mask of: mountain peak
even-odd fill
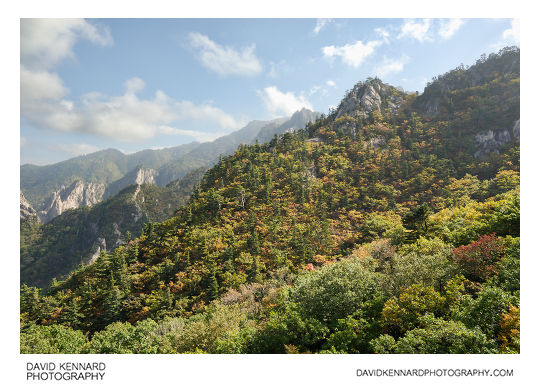
[[[137,166],[121,178],[112,183],[108,185],[103,195],[103,198],[108,198],[115,195],[119,192],[124,188],[130,185],[136,185],[149,184],[156,185],[156,179],[159,174],[157,170],[150,168],[145,167],[142,165],[137,165]]]
[[[357,83],[350,91],[348,91],[336,110],[336,118],[347,115],[355,117],[367,118],[372,111],[377,110],[381,111],[381,108],[390,108],[393,112],[397,111],[403,101],[406,94],[400,91],[391,85],[385,84],[378,78],[368,78],[366,81]]]
[[[73,209],[83,206],[92,206],[101,200],[105,188],[105,184],[91,183],[87,183],[80,180],[76,180],[67,187],[63,186],[52,194],[45,205],[43,210],[38,213],[40,219],[44,224],[69,209]]]

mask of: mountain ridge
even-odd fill
[[[131,173],[139,166],[156,170],[154,182],[162,187],[174,180],[181,178],[187,173],[192,170],[210,165],[218,160],[220,154],[224,155],[232,152],[240,143],[252,143],[261,129],[266,126],[278,126],[287,121],[290,117],[283,117],[268,121],[254,120],[247,124],[244,128],[210,142],[203,143],[193,142],[173,147],[154,150],[147,149],[131,154],[125,154],[118,150],[111,148],[86,155],[80,156],[47,166],[38,166],[27,164],[21,165],[21,189],[28,201],[36,211],[47,211],[45,207],[54,199],[54,193],[70,185],[79,180],[88,184],[103,184],[107,186],[114,183],[113,189],[107,190],[107,195],[111,196],[111,192],[118,192],[122,187],[122,179],[127,174]],[[292,127],[303,126],[304,122],[295,122]],[[126,183],[131,179],[125,178]]]

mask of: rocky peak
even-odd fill
[[[390,108],[394,112],[396,112],[404,98],[404,93],[399,91],[393,87],[384,83],[379,79],[369,79],[364,82],[359,82],[349,91],[341,102],[336,111],[336,118],[347,116],[367,118],[370,112],[386,107]]]
[[[20,220],[21,222],[27,219],[35,217],[37,218],[37,214],[33,207],[30,204],[26,199],[23,194],[21,190],[20,192]]]
[[[289,120],[290,123],[295,124],[300,127],[300,126],[304,126],[307,122],[311,121],[312,122],[316,120],[320,115],[320,113],[314,112],[309,109],[305,108],[302,108],[302,109],[294,113],[293,114]]]
[[[136,172],[135,178],[135,182],[137,185],[148,184],[156,184],[155,179],[157,172],[156,170],[149,168],[147,168],[139,167]]]
[[[41,221],[45,223],[69,209],[73,209],[83,206],[91,206],[97,203],[102,199],[105,188],[104,184],[88,183],[79,180],[74,182],[68,187],[63,186],[57,191],[53,193],[44,206],[43,210],[39,211],[38,215]]]
[[[133,185],[151,184],[156,185],[156,179],[160,173],[154,169],[144,167],[139,165],[120,179],[110,184],[105,191],[103,197],[108,198],[118,193],[124,188],[128,186]]]
[[[296,112],[289,118],[285,121],[276,126],[267,125],[260,130],[256,138],[259,143],[263,143],[271,140],[276,134],[279,135],[289,132],[293,132],[295,130],[304,128],[308,122],[313,122],[317,120],[321,113],[315,112],[305,108],[303,108]]]

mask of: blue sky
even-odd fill
[[[507,45],[519,45],[519,21],[510,19],[92,19],[22,19],[21,24],[21,163],[49,164],[82,154],[113,147],[128,153],[143,149],[174,146],[191,141],[207,141],[241,128],[249,121],[289,115],[303,107],[327,113],[330,106],[337,105],[344,94],[358,82],[374,76],[408,91],[422,91],[428,80],[461,64],[470,65],[483,53],[489,54]]]

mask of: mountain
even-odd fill
[[[276,135],[280,135],[287,132],[293,132],[294,130],[304,128],[308,122],[315,122],[321,114],[304,108],[296,112],[287,121],[281,122],[276,122],[271,125],[265,125],[257,134],[253,141],[249,142],[249,144],[257,142],[264,143],[269,141]]]
[[[156,185],[156,177],[159,173],[155,170],[150,168],[145,168],[141,166],[137,166],[135,169],[129,172],[120,179],[109,184],[106,189],[103,196],[104,198],[108,198],[116,194],[126,187],[132,185],[136,185],[149,184]]]
[[[337,108],[335,112],[335,118],[338,119],[345,116],[351,116],[354,118],[367,119],[372,111],[381,111],[381,109],[390,109],[392,114],[397,113],[398,109],[404,101],[406,94],[391,86],[383,83],[378,79],[370,79],[365,82],[360,82],[355,85],[352,90],[348,91],[346,95]]]
[[[69,209],[77,208],[82,206],[86,206],[90,207],[98,202],[102,199],[105,188],[104,184],[86,183],[80,180],[77,180],[68,187],[63,186],[57,191],[53,193],[43,207],[44,208],[37,213],[41,222],[45,223]]]
[[[143,179],[139,179],[115,195],[91,207],[87,205],[65,211],[48,223],[44,224],[25,222],[21,223],[21,282],[47,288],[53,278],[63,279],[81,263],[88,264],[97,258],[101,252],[110,251],[126,242],[126,234],[138,235],[145,224],[164,220],[172,216],[175,210],[187,201],[193,187],[200,179],[206,169],[199,169],[172,183],[166,187],[158,187]]]
[[[484,58],[470,68],[457,69],[461,76],[443,75],[445,89],[430,96],[430,84],[421,96],[404,92],[375,78],[356,83],[332,112],[298,130],[272,138],[269,142],[241,146],[207,170],[186,204],[161,223],[149,223],[135,239],[96,258],[92,264],[79,267],[67,280],[55,283],[45,292],[24,285],[21,290],[21,351],[32,353],[48,348],[62,352],[55,340],[60,331],[73,352],[111,353],[519,353],[520,265],[520,177],[519,138],[513,135],[513,123],[519,122],[519,69],[508,65],[519,55],[519,48],[509,48]],[[475,140],[489,128],[494,131],[511,130],[511,138],[490,148]],[[474,76],[468,73],[493,75],[477,78],[474,84],[459,82]]]
[[[217,161],[220,155],[225,155],[233,152],[239,144],[243,143],[248,144],[253,143],[254,139],[261,129],[267,126],[274,126],[287,120],[286,118],[280,118],[270,121],[252,121],[243,128],[228,135],[219,138],[213,141],[200,144],[187,154],[162,166],[158,170],[158,185],[164,185],[171,181],[176,180],[192,169],[210,165]]]
[[[62,186],[67,187],[79,180],[85,183],[103,184],[107,185],[121,178],[139,165],[143,165],[148,168],[156,168],[173,159],[180,157],[191,150],[197,143],[193,142],[176,147],[159,150],[145,150],[132,154],[126,155],[116,149],[109,149],[82,156],[77,157],[54,164],[45,166],[38,166],[27,164],[21,166],[21,189],[30,203],[36,209],[41,210],[54,192],[60,190]]]
[[[302,128],[308,123],[315,120],[321,114],[303,109],[295,113],[289,118],[280,118],[270,121],[253,121],[244,128],[227,136],[221,137],[212,142],[201,144],[184,156],[163,166],[159,170],[159,176],[158,181],[160,185],[165,184],[170,181],[181,177],[185,173],[186,167],[193,163],[197,166],[210,166],[219,160],[219,156],[225,156],[233,153],[240,144],[252,144],[258,141],[264,142],[270,133],[270,138],[277,134],[286,133],[284,132]]]
[[[32,218],[37,219],[37,213],[26,199],[21,190],[20,195],[20,221],[22,222],[28,219]]]
[[[261,130],[277,133],[281,130],[298,129],[318,115],[316,113],[305,111],[290,118],[285,117],[267,121],[253,121],[240,130],[210,142],[200,144],[195,142],[175,147],[156,150],[145,150],[127,155],[113,149],[101,151],[67,160],[56,164],[45,166],[25,165],[21,166],[21,189],[29,202],[40,213],[45,222],[60,214],[63,206],[58,199],[66,189],[70,190],[74,183],[79,190],[81,184],[96,192],[97,201],[91,201],[93,204],[101,199],[101,186],[105,187],[104,198],[110,197],[128,185],[134,184],[138,174],[151,174],[152,177],[148,183],[164,186],[170,182],[181,178],[189,172],[198,168],[210,166],[218,160],[220,155],[231,154],[239,144],[250,144],[255,142],[257,136]],[[74,208],[70,204],[65,208]],[[70,200],[71,204],[78,201]],[[82,201],[79,205],[84,205]]]

